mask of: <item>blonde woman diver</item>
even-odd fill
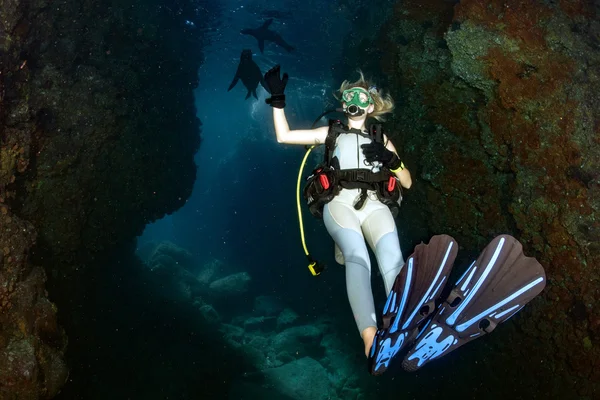
[[[355,207],[361,196],[361,189],[343,189],[323,208],[323,218],[326,228],[342,254],[346,269],[346,283],[348,296],[358,329],[363,340],[367,358],[377,330],[377,323],[370,279],[371,265],[365,240],[375,253],[387,295],[391,292],[394,281],[404,264],[394,218],[389,208],[379,200],[370,189],[360,208]],[[381,116],[392,111],[394,106],[393,101],[389,95],[384,95],[367,81],[361,71],[359,80],[354,82],[344,81],[339,90],[343,107],[348,117],[347,127],[355,132],[345,132],[337,137],[332,155],[338,159],[340,169],[363,169],[374,173],[382,166],[390,170],[405,189],[411,188],[412,182],[410,172],[403,165],[392,142],[384,135],[383,144],[369,138],[365,123],[369,116],[381,121]],[[272,96],[265,101],[273,107],[273,118],[278,143],[306,145],[323,144],[327,138],[329,126],[306,130],[290,130],[285,114],[285,89],[288,79],[287,73],[280,77],[280,67],[277,65],[265,74],[265,82]]]

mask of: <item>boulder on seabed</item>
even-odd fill
[[[330,398],[330,384],[327,371],[320,363],[309,357],[304,357],[279,367],[272,368],[262,371],[266,385],[270,386],[275,388],[277,392],[296,400],[324,400]]]
[[[262,316],[258,317],[251,317],[244,320],[243,325],[245,330],[250,331],[260,330],[263,331],[273,331],[276,327],[276,323],[277,321],[275,317],[265,317]]]
[[[214,279],[216,275],[220,273],[224,268],[223,262],[217,259],[212,260],[203,264],[200,270],[197,274],[196,279],[200,282],[205,285],[209,285]]]
[[[246,272],[241,272],[226,276],[226,277],[218,279],[212,282],[209,287],[211,291],[211,294],[217,297],[231,296],[235,296],[243,294],[247,292],[251,281],[250,275]]]
[[[198,309],[201,315],[203,321],[210,326],[219,326],[221,320],[220,316],[216,310],[209,304],[199,305]]]
[[[282,327],[283,328],[287,327],[295,322],[299,317],[297,313],[296,313],[292,310],[288,308],[286,308],[278,315],[277,320],[277,328],[279,331]]]
[[[190,252],[181,247],[180,247],[173,243],[168,241],[160,242],[149,255],[146,260],[146,264],[153,270],[157,264],[163,266],[169,266],[169,265],[181,267],[187,270],[193,263],[193,258]]]
[[[285,351],[291,354],[306,354],[311,352],[311,348],[315,349],[319,347],[323,334],[322,330],[313,325],[304,325],[300,326],[289,328],[278,334],[273,338],[272,346],[275,352]]]

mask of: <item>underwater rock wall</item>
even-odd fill
[[[384,26],[367,41],[347,40],[345,72],[359,66],[378,79],[381,86],[390,90],[398,105],[387,131],[398,134],[393,138],[416,182],[406,194],[399,227],[413,244],[439,233],[452,234],[461,246],[475,253],[497,234],[510,232],[524,244],[526,255],[535,256],[545,268],[549,279],[547,290],[515,319],[521,332],[512,344],[498,340],[496,350],[530,361],[531,370],[522,374],[522,380],[537,373],[540,381],[527,383],[536,394],[592,396],[600,392],[600,273],[600,98],[600,5],[597,1],[463,0],[456,2],[437,0],[400,0]]]
[[[189,2],[144,0],[22,1],[0,0],[0,206],[0,397],[4,399],[51,398],[60,388],[68,376],[63,356],[67,340],[56,319],[56,308],[47,298],[44,288],[46,270],[56,282],[85,262],[140,233],[146,224],[182,206],[191,193],[196,170],[193,158],[199,144],[200,123],[196,116],[193,95],[204,44],[201,28],[208,20],[204,2]],[[55,289],[56,295],[68,298],[69,291]]]

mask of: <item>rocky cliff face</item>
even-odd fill
[[[61,279],[86,261],[139,234],[146,224],[180,207],[190,194],[195,176],[193,156],[199,145],[200,124],[195,115],[192,90],[197,86],[197,71],[202,61],[203,38],[201,33],[209,12],[200,2],[156,1],[92,1],[0,0],[0,199],[0,397],[4,399],[50,398],[60,389],[68,374],[63,357],[67,340],[56,319],[56,308],[47,298],[44,288],[47,270],[59,287]]]
[[[517,342],[498,342],[499,350],[515,357],[531,359],[535,372],[524,373],[521,381],[537,373],[542,383],[527,383],[543,393],[590,396],[600,390],[600,316],[598,309],[600,278],[596,268],[600,263],[600,93],[600,4],[589,1],[495,1],[463,0],[459,2],[405,0],[398,3],[380,31],[352,36],[346,44],[348,58],[343,66],[386,73],[377,79],[382,87],[390,89],[398,104],[387,131],[396,133],[394,141],[414,175],[415,185],[406,193],[401,228],[413,245],[435,233],[451,233],[464,248],[476,252],[498,233],[510,232],[523,242],[527,254],[537,257],[546,269],[549,284],[543,295],[524,311],[517,324],[522,331]],[[499,359],[497,355],[486,353],[486,358]]]

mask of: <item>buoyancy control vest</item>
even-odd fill
[[[325,149],[323,161],[313,170],[311,175],[307,178],[303,193],[304,198],[312,215],[318,218],[322,218],[324,205],[328,203],[344,189],[360,189],[360,193],[354,204],[355,209],[361,209],[366,201],[369,189],[374,191],[381,202],[389,207],[394,218],[398,215],[399,207],[402,198],[400,185],[396,176],[388,168],[372,166],[362,169],[358,163],[361,158],[357,157],[357,168],[341,168],[339,158],[334,153],[338,139],[343,134],[352,134],[367,138],[373,141],[384,143],[382,128],[380,124],[369,125],[368,134],[357,129],[351,129],[340,121],[330,119],[328,132],[325,142]],[[357,137],[356,152],[360,157],[360,149]]]

